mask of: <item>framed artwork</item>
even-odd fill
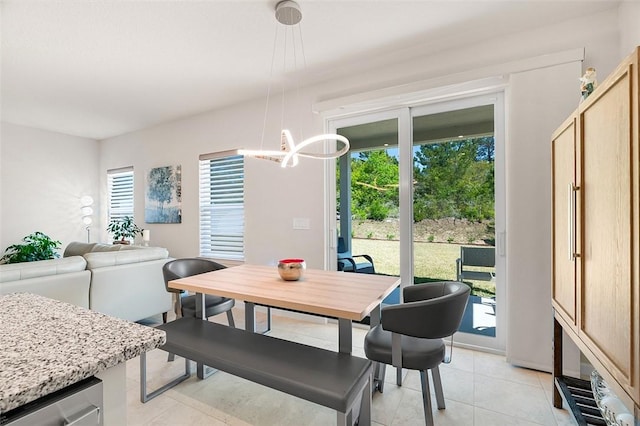
[[[145,223],[181,223],[181,165],[151,168],[146,177],[145,206]]]

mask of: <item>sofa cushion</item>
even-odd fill
[[[87,263],[87,268],[90,269],[142,262],[169,258],[167,249],[158,247],[141,248],[135,249],[127,249],[114,252],[95,252],[87,253],[83,256]]]
[[[80,256],[84,255],[86,253],[90,252],[97,243],[70,242],[67,246],[64,252],[63,257]]]
[[[85,270],[87,264],[84,258],[80,256],[72,256],[59,259],[54,259],[30,262],[0,265],[0,282],[5,282],[14,281],[50,275],[58,275]]]
[[[118,244],[108,244],[96,243],[92,249],[91,248],[90,252],[107,252],[120,251],[123,246],[124,245]],[[82,253],[85,254],[87,253]]]

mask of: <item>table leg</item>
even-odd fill
[[[255,304],[250,302],[245,302],[245,330],[250,331],[256,333],[255,316]]]
[[[370,328],[372,328],[380,324],[380,317],[381,309],[380,305],[377,305],[370,313]]]
[[[206,312],[204,308],[205,304],[205,293],[196,293],[196,318],[200,312],[200,317],[203,321],[207,321]],[[204,379],[208,377],[217,371],[216,369],[212,368],[201,363],[197,363],[197,377],[200,379]]]
[[[339,331],[339,352],[351,354],[352,350],[352,323],[350,319],[338,318]]]

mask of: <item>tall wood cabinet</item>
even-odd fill
[[[553,252],[553,303],[555,319],[555,340],[561,338],[560,327],[573,340],[588,359],[638,417],[640,402],[640,354],[639,215],[640,211],[639,136],[639,49],[635,49],[599,86],[552,136]],[[554,351],[554,373],[559,379],[562,374],[561,342],[556,341]],[[557,393],[554,399],[556,407],[561,402]]]

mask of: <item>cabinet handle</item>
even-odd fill
[[[100,424],[100,411],[101,411],[100,407],[94,406],[92,405],[83,409],[77,413],[71,416],[62,423],[65,426],[97,425]]]
[[[577,191],[580,189],[572,183],[569,183],[568,188],[568,232],[569,242],[568,246],[569,250],[569,261],[574,261],[579,255],[576,251],[576,207],[576,203]]]

